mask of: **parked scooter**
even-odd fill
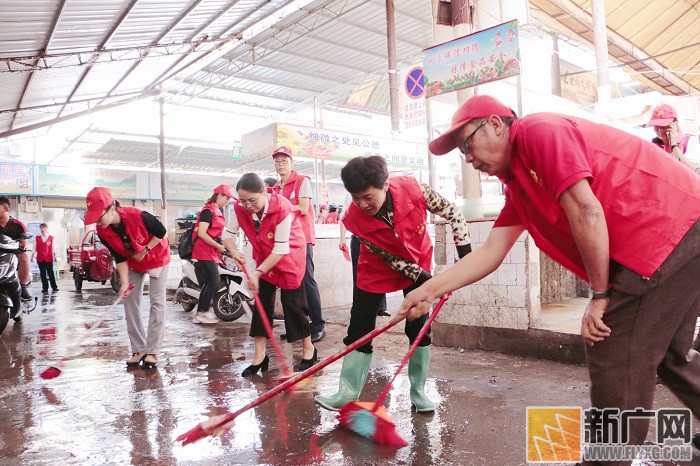
[[[19,251],[19,242],[5,235],[0,235],[0,333],[3,332],[11,318],[18,322],[21,320],[20,312],[29,313],[35,309],[37,305],[38,297],[34,298],[33,306],[31,301],[25,302],[21,302],[21,290],[18,272],[18,260],[16,256]],[[24,233],[23,239],[28,239],[34,236],[30,233]]]
[[[222,261],[219,265],[220,286],[213,300],[213,309],[218,318],[224,321],[232,321],[236,320],[246,313],[251,313],[251,307],[254,303],[253,295],[247,288],[245,275],[232,258],[227,255],[222,255]],[[182,304],[184,311],[190,312],[197,306],[202,286],[203,274],[195,267],[195,263],[191,260],[182,260],[182,266],[183,278],[176,292],[174,302]]]

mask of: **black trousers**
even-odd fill
[[[357,265],[359,260],[360,250],[360,241],[355,235],[351,235],[350,244],[350,249],[351,259],[353,274],[353,286],[356,282],[357,270]],[[380,313],[386,312],[387,308],[386,299],[385,293],[380,301],[379,306],[377,312]]]
[[[37,261],[39,267],[40,273],[40,277],[42,284],[42,290],[47,292],[50,283],[52,289],[56,290],[58,288],[56,283],[55,278],[53,267],[53,262]]]
[[[320,297],[318,287],[314,277],[313,248],[313,244],[307,244],[306,269],[302,285],[305,292],[307,304],[308,314],[311,321],[311,331],[314,333],[319,333],[324,330],[325,322],[322,316]]]
[[[281,301],[283,309],[285,328],[288,342],[298,341],[311,335],[310,326],[307,316],[308,308],[305,291],[302,283],[298,288],[289,290],[281,288]],[[273,318],[275,302],[276,286],[261,278],[259,281],[259,296],[269,322],[273,323]],[[258,312],[254,312],[251,323],[251,329],[249,335],[253,337],[263,336],[267,337],[266,331]]]
[[[364,291],[355,286],[353,292],[353,301],[351,312],[350,322],[347,335],[343,341],[346,346],[358,340],[375,329],[376,325],[377,311],[382,298],[386,294],[380,294]],[[412,321],[405,320],[405,333],[408,337],[411,344],[414,341],[429,316],[430,315],[426,314]],[[431,344],[430,329],[419,343],[419,346],[428,346]],[[371,341],[358,348],[358,351],[369,354],[372,353],[372,346]],[[404,296],[414,289],[421,285],[424,281],[420,280],[403,290]]]
[[[198,313],[208,312],[214,297],[219,287],[220,276],[219,275],[218,264],[214,261],[204,260],[200,260],[195,263],[195,268],[198,268],[203,274],[204,278],[197,309]]]

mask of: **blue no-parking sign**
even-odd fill
[[[417,66],[410,70],[406,76],[405,85],[405,89],[407,96],[413,99],[417,99],[421,98],[424,94],[423,67]]]

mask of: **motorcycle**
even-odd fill
[[[232,321],[236,320],[246,313],[251,314],[251,305],[254,305],[254,296],[247,288],[245,275],[233,259],[227,255],[222,255],[222,261],[219,265],[220,286],[213,300],[213,309],[218,318],[224,321]],[[198,303],[203,281],[203,275],[192,260],[182,260],[182,267],[183,277],[177,289],[174,302],[182,304],[184,312],[191,312]]]
[[[16,322],[22,321],[20,312],[29,313],[36,309],[38,298],[34,297],[33,307],[31,301],[21,302],[21,290],[18,272],[18,260],[16,255],[19,251],[19,241],[13,239],[5,235],[0,235],[0,335],[5,329],[11,317]],[[21,239],[28,239],[34,236],[30,233],[24,233]]]

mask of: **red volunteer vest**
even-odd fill
[[[360,238],[363,238],[391,254],[417,264],[427,271],[431,271],[433,247],[427,229],[427,207],[423,193],[417,181],[411,177],[397,177],[389,179],[389,187],[394,205],[394,229],[375,217],[367,214],[353,203],[349,207],[343,221],[347,229]],[[363,290],[374,293],[387,293],[405,289],[414,282],[395,271],[378,255],[371,253],[362,243],[357,268],[357,287]]]
[[[217,263],[221,263],[221,253],[214,247],[208,244],[198,237],[199,221],[199,217],[193,230],[192,237],[193,244],[192,253],[192,259],[213,261]],[[208,203],[203,207],[202,212],[206,210],[212,212],[212,220],[206,232],[214,239],[221,237],[223,231],[226,223],[224,216],[218,207],[213,203]]]
[[[338,213],[336,212],[330,212],[326,217],[323,222],[325,224],[337,224],[338,222]]]
[[[684,134],[680,131],[678,131],[678,146],[685,155],[689,141],[693,136]],[[669,143],[665,145],[654,142],[657,146],[661,148],[668,153],[672,153],[671,147]]]
[[[146,254],[141,262],[137,262],[130,257],[133,253],[142,251],[150,241],[153,235],[147,231],[142,219],[142,210],[134,207],[120,207],[116,209],[120,215],[126,230],[126,234],[130,240],[134,250],[127,250],[124,246],[122,239],[111,227],[102,228],[97,226],[98,235],[105,241],[118,253],[124,257],[126,257],[129,268],[137,272],[146,273],[151,269],[161,267],[170,262],[170,249],[169,240],[165,237],[150,251]]]
[[[48,236],[47,240],[45,243],[40,235],[36,237],[36,258],[37,262],[53,262],[53,244],[54,240],[53,236]]]
[[[274,246],[274,239],[276,227],[293,211],[298,209],[289,201],[272,190],[268,189],[270,194],[268,210],[261,222],[258,232],[256,233],[252,214],[237,203],[233,206],[238,222],[251,243],[254,259],[258,267],[271,253]],[[301,284],[306,270],[306,242],[299,219],[295,215],[291,227],[289,244],[291,253],[284,255],[278,263],[261,278],[268,282],[281,288],[290,290],[298,288]]]
[[[696,174],[681,167],[679,162],[669,157],[659,157],[658,149],[648,142],[617,129],[575,117],[563,116],[578,125],[585,142],[593,177],[590,187],[603,207],[609,234],[609,257],[644,277],[650,278],[700,216],[700,185]],[[539,248],[550,257],[583,279],[589,281],[580,253],[573,237],[568,219],[562,207],[533,177],[531,170],[519,155],[519,132],[527,122],[550,117],[545,114],[534,114],[515,121],[511,127],[510,135],[513,146],[510,171],[506,178],[506,202],[512,204],[520,220]]]
[[[310,177],[299,175],[296,171],[292,170],[289,178],[283,187],[281,194],[290,201],[292,205],[297,206],[299,203],[298,194],[304,180]],[[306,215],[302,215],[300,211],[297,211],[296,215],[299,219],[306,239],[306,243],[315,244],[315,242],[314,207],[311,199],[309,199],[309,210]],[[274,189],[277,193],[279,190],[279,181]]]

